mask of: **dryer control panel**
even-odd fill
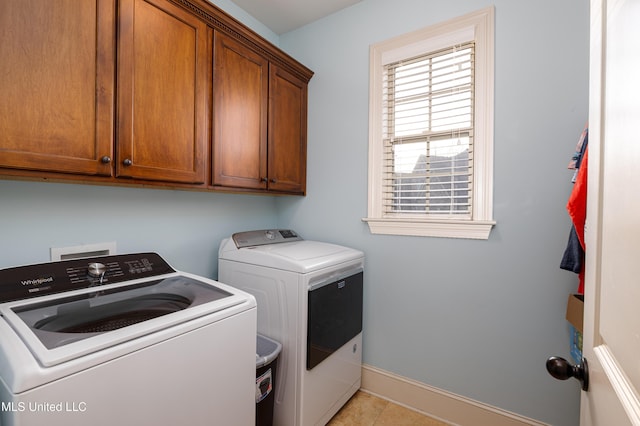
[[[137,253],[60,261],[9,268],[0,270],[0,303],[96,286],[116,283],[167,274],[175,271],[169,264],[156,253]]]
[[[233,240],[237,248],[250,247],[269,244],[273,244],[303,240],[295,231],[283,229],[270,229],[266,230],[259,230],[236,233],[232,235]]]

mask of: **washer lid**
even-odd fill
[[[123,285],[110,285],[0,304],[0,315],[8,322],[41,365],[48,367],[139,338],[246,302],[246,295],[234,294],[203,279],[187,274],[171,273],[153,280],[139,280]]]
[[[219,252],[219,258],[222,259],[299,273],[307,273],[353,260],[361,259],[365,256],[361,251],[338,245],[322,242],[303,240],[285,243],[238,248],[231,239],[227,239],[222,242]]]

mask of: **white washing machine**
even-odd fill
[[[187,273],[177,272],[155,253],[142,253],[52,262],[0,270],[0,424],[21,426],[58,425],[231,425],[246,426],[254,423],[255,395],[256,303],[252,296],[235,288]]]
[[[275,386],[274,424],[278,426],[298,426],[325,425],[361,386],[363,287],[364,254],[360,251],[337,245],[303,239],[292,230],[261,230],[237,233],[222,242],[219,249],[219,280],[254,295],[258,306],[258,332],[280,342],[282,346]]]

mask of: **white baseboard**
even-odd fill
[[[483,403],[430,386],[368,365],[362,365],[362,385],[361,390],[422,413],[452,425],[469,426],[550,426],[544,423]]]

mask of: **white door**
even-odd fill
[[[607,426],[640,425],[640,255],[640,0],[591,0],[591,38],[588,199],[586,233],[586,263],[584,343],[583,356],[588,360],[590,380],[588,392],[583,392],[581,402],[581,426]]]

